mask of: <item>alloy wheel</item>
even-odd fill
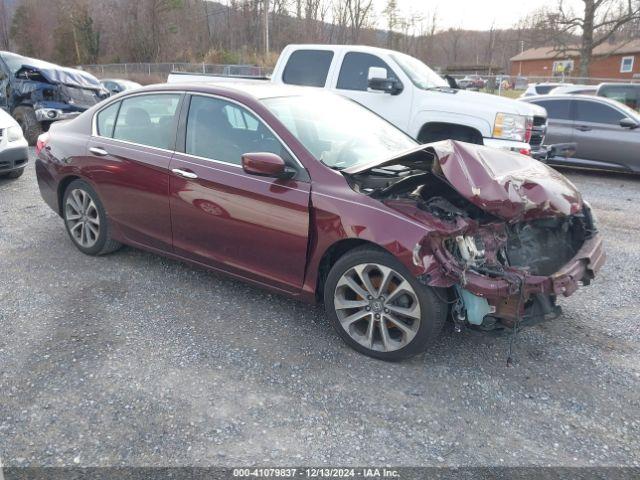
[[[401,274],[386,266],[374,263],[355,265],[345,272],[338,281],[334,295],[334,306],[340,324],[353,340],[369,349],[384,352],[394,351],[403,348],[412,341],[419,329],[421,320],[421,313],[419,300],[412,286]]]
[[[97,207],[92,197],[87,191],[80,189],[75,189],[70,192],[66,199],[65,206],[65,219],[68,229],[76,243],[85,248],[90,248],[94,246],[98,240],[100,231],[100,219]]]

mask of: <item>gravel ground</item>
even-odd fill
[[[41,201],[32,165],[19,181],[0,180],[0,455],[5,466],[78,465],[228,466],[247,465],[510,465],[599,466],[640,465],[640,421],[639,234],[640,178],[566,171],[594,207],[607,243],[608,261],[596,282],[562,302],[565,314],[556,321],[529,328],[519,336],[515,366],[505,366],[509,339],[467,331],[457,335],[449,325],[437,345],[424,355],[401,363],[383,363],[358,354],[342,343],[325,320],[322,310],[174,261],[129,248],[99,259],[83,255],[72,246],[58,217]]]

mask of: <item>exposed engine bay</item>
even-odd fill
[[[487,165],[486,158],[470,157],[460,142],[442,142],[446,148],[441,151],[421,149],[374,168],[351,173],[347,176],[352,188],[425,225],[429,232],[414,253],[414,263],[422,262],[426,273],[420,278],[426,285],[451,288],[454,305],[452,311],[456,325],[471,324],[483,329],[510,328],[525,319],[532,323],[560,313],[555,298],[560,294],[567,296],[576,290],[573,284],[556,285],[551,279],[577,256],[587,241],[595,235],[596,231],[591,211],[570,183],[558,174],[558,185],[540,175],[540,168],[549,169],[535,160],[509,153],[497,153],[498,164]],[[588,274],[574,281],[588,284],[593,275]],[[451,161],[453,155],[463,159],[458,162]]]

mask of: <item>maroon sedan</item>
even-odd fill
[[[557,172],[526,156],[450,140],[421,146],[392,125],[353,102],[327,92],[269,85],[169,85],[147,87],[113,97],[69,121],[56,123],[38,141],[37,177],[43,198],[61,217],[72,241],[85,254],[100,255],[115,251],[123,243],[226,273],[309,302],[323,301],[328,316],[342,338],[360,352],[383,359],[399,359],[422,352],[437,336],[449,313],[458,327],[469,325],[482,329],[510,329],[559,314],[555,298],[572,294],[580,284],[588,284],[604,262],[602,242],[589,207],[571,183]]]

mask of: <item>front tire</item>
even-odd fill
[[[86,182],[82,180],[74,180],[68,186],[63,197],[63,218],[67,232],[77,248],[85,254],[95,256],[110,253],[120,248],[122,244],[110,238],[108,227],[108,222],[105,210],[95,190]]]
[[[8,173],[0,175],[0,178],[16,179],[22,176],[24,172],[25,168],[21,168],[23,169],[14,170]]]
[[[361,247],[347,253],[336,262],[329,273],[324,288],[324,304],[329,320],[343,340],[354,349],[366,355],[383,360],[401,360],[421,353],[438,337],[446,318],[447,305],[434,293],[433,289],[422,284],[392,254],[370,247]]]
[[[44,131],[43,127],[37,119],[33,108],[26,106],[16,107],[13,112],[13,116],[22,129],[25,138],[30,146],[35,146],[38,138]]]

